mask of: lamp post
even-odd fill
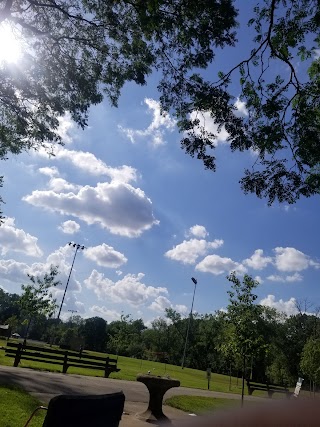
[[[191,309],[188,322],[186,336],[184,349],[182,361],[181,367],[184,368],[185,359],[189,333],[191,318],[192,318],[193,306],[194,302],[195,294],[196,289],[197,281],[196,279],[192,277],[191,279],[194,284],[194,289],[192,301]]]
[[[69,241],[69,246],[73,246],[75,249],[75,251],[72,263],[67,281],[63,296],[59,310],[58,317],[57,315],[57,320],[59,320],[66,293],[67,291],[71,275],[76,257],[77,253],[79,249],[84,250],[85,248],[85,246],[76,243],[70,242]]]

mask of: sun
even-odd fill
[[[17,36],[10,25],[6,23],[0,24],[0,62],[17,63],[22,55],[22,46]]]

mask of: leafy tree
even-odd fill
[[[27,274],[32,284],[22,285],[21,287],[23,292],[19,299],[19,305],[23,313],[26,317],[27,325],[25,336],[25,340],[26,340],[32,320],[43,316],[48,317],[52,316],[57,306],[51,292],[52,288],[62,283],[56,278],[59,273],[58,268],[54,266],[50,266],[50,272],[45,274],[42,278],[37,276],[37,277]]]
[[[19,296],[16,294],[12,294],[5,292],[1,287],[0,289],[0,323],[4,323],[8,320],[7,319],[13,316],[18,316],[20,311],[20,308],[18,304]]]
[[[242,61],[207,82],[199,70],[204,69],[213,61],[217,49],[236,45],[237,12],[232,0],[157,0],[115,0],[100,2],[96,0],[48,1],[27,0],[22,3],[7,0],[0,13],[0,23],[11,27],[23,44],[23,54],[19,64],[2,63],[0,67],[1,84],[0,89],[0,158],[4,158],[8,152],[18,153],[26,149],[37,148],[46,142],[62,143],[58,131],[59,117],[68,112],[80,127],[86,126],[89,106],[101,102],[104,94],[116,106],[123,85],[130,81],[143,85],[152,70],[160,71],[159,92],[163,110],[172,111],[178,121],[178,127],[185,136],[182,140],[182,147],[192,156],[197,156],[208,169],[215,170],[214,142],[215,136],[199,125],[199,116],[209,113],[220,129],[223,125],[228,133],[231,150],[254,150],[257,156],[252,169],[246,170],[241,182],[243,190],[268,199],[270,204],[277,200],[293,203],[301,196],[308,196],[320,192],[320,156],[319,152],[320,102],[319,90],[320,60],[314,53],[319,46],[320,7],[318,0],[259,0],[248,23],[255,31],[253,48]],[[235,100],[230,85],[238,71],[241,88],[240,99],[245,102],[248,115],[242,118],[236,113]],[[295,66],[296,60],[303,62],[299,69]]]
[[[257,326],[258,320],[261,314],[261,306],[255,304],[257,296],[252,292],[260,283],[248,275],[244,275],[242,283],[236,276],[235,271],[226,278],[232,283],[231,290],[228,292],[229,296],[229,300],[227,317],[233,329],[232,340],[235,351],[243,358],[242,381],[242,403],[244,392],[244,381],[246,374],[246,356],[258,354],[265,345],[263,337],[259,333]]]
[[[93,317],[85,320],[84,324],[80,326],[79,333],[84,337],[85,341],[85,346],[87,349],[102,352],[106,351],[106,343],[107,339],[106,328],[107,323],[103,318],[99,317]]]
[[[310,339],[305,345],[303,349],[300,365],[302,371],[304,375],[305,375],[311,380],[315,383],[319,383],[320,379],[320,339]]]
[[[115,0],[104,2],[93,0],[54,1],[40,2],[33,0],[26,0],[23,4],[8,0],[0,12],[0,22],[10,26],[22,42],[23,52],[19,65],[3,63],[1,67],[0,107],[1,111],[1,143],[0,158],[8,152],[18,153],[25,149],[36,148],[46,142],[62,142],[57,130],[59,124],[58,117],[68,111],[79,126],[86,126],[89,105],[100,103],[104,92],[114,106],[116,105],[121,89],[126,82],[131,81],[141,85],[146,83],[146,76],[155,68],[163,71],[163,83],[173,81],[178,72],[181,76],[194,67],[204,67],[213,57],[213,47],[233,43],[234,35],[229,31],[235,24],[236,13],[231,0],[202,0],[197,4],[190,0],[166,1],[141,1]]]

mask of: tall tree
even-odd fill
[[[41,316],[50,317],[52,316],[57,306],[52,294],[52,288],[53,288],[62,283],[56,278],[59,273],[57,266],[50,266],[50,272],[45,274],[42,278],[38,276],[37,277],[28,274],[31,283],[27,284],[22,284],[22,293],[18,302],[22,312],[22,315],[26,315],[27,326],[25,334],[25,341],[26,341],[31,323],[35,319]]]
[[[244,381],[246,374],[246,356],[252,356],[259,352],[264,345],[263,337],[259,334],[257,326],[259,317],[261,313],[261,306],[254,304],[258,296],[252,292],[260,283],[248,275],[244,275],[242,282],[236,276],[235,271],[226,278],[232,283],[231,290],[228,291],[229,297],[229,303],[227,309],[227,317],[233,329],[233,335],[232,339],[235,350],[243,358],[242,381],[242,403],[244,394]]]
[[[241,183],[243,190],[267,198],[270,204],[277,200],[293,203],[301,196],[308,196],[320,192],[320,157],[319,153],[320,103],[319,87],[320,71],[319,46],[320,6],[318,0],[259,0],[248,23],[255,31],[252,50],[229,70],[224,70],[210,81],[206,81],[199,70],[207,68],[212,62],[217,49],[235,45],[236,41],[237,13],[232,0],[157,0],[113,0],[102,2],[95,0],[49,1],[26,0],[22,3],[16,0],[6,0],[0,12],[0,25],[6,25],[22,43],[22,54],[19,64],[2,63],[0,67],[1,84],[0,89],[0,158],[4,158],[8,152],[16,153],[41,146],[46,142],[61,143],[58,128],[60,116],[67,112],[82,127],[86,126],[89,106],[101,102],[104,94],[116,106],[123,85],[129,81],[145,85],[146,77],[154,70],[160,71],[159,92],[163,110],[172,111],[178,120],[179,129],[183,134],[182,145],[189,154],[202,160],[206,168],[215,170],[215,136],[198,122],[202,114],[209,114],[220,129],[225,126],[232,151],[254,150],[257,156],[252,169],[246,171]],[[229,86],[238,71],[241,88],[240,99],[246,103],[247,116],[240,118],[236,111],[235,95]],[[295,66],[296,60],[303,63],[299,68]]]

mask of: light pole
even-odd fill
[[[188,342],[188,338],[190,326],[191,318],[192,318],[193,306],[194,302],[195,294],[196,289],[197,281],[196,279],[192,277],[191,279],[194,284],[194,289],[192,301],[191,309],[188,322],[186,335],[185,342],[184,350],[183,355],[181,367],[184,368],[184,364],[185,360],[187,346]]]
[[[65,289],[61,303],[59,310],[58,316],[57,317],[57,321],[58,319],[59,321],[62,308],[67,290],[69,283],[72,271],[76,257],[78,250],[81,249],[81,250],[85,249],[85,246],[71,242],[69,242],[69,246],[73,246],[75,249],[75,251],[72,264],[70,270],[66,285]]]

